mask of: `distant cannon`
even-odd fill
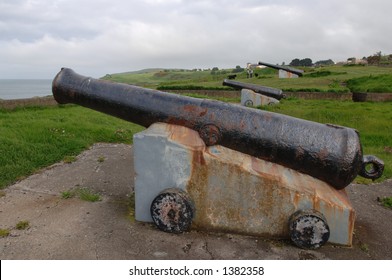
[[[291,68],[293,67],[281,66],[272,64],[263,62],[259,62],[258,65],[262,65],[265,66],[278,70],[282,70],[286,72],[288,72],[296,75],[300,77],[302,76],[304,71],[299,69]]]
[[[262,94],[276,99],[279,100],[285,97],[285,96],[282,91],[282,90],[274,88],[258,85],[254,84],[246,83],[224,79],[223,84],[223,85],[232,87],[238,89],[248,89],[253,91],[256,93]]]
[[[381,176],[383,171],[383,162],[375,157],[362,155],[362,149],[357,131],[353,129],[334,125],[326,125],[299,119],[275,113],[252,109],[222,102],[209,100],[202,100],[135,86],[98,80],[80,75],[69,69],[63,68],[57,75],[53,81],[52,88],[54,97],[59,104],[74,103],[115,116],[134,123],[147,127],[154,123],[161,122],[188,127],[198,132],[202,140],[209,146],[218,144],[249,155],[282,165],[322,180],[337,189],[341,189],[347,186],[358,174],[367,178],[375,179]]]

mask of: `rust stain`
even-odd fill
[[[278,165],[272,163],[268,164],[264,164],[267,162],[261,160],[257,158],[251,157],[251,168],[256,172],[262,177],[269,180],[274,180],[281,181],[281,174]]]
[[[349,232],[349,238],[348,245],[351,246],[352,244],[353,234],[354,230],[355,220],[356,215],[355,210],[351,209],[349,216],[349,226],[348,224]]]
[[[329,154],[328,150],[327,148],[323,148],[318,154],[318,158],[322,161],[326,160],[328,158]]]
[[[180,143],[184,145],[193,149],[199,150],[203,150],[205,147],[204,143],[197,132],[188,128],[178,125],[169,124],[166,127],[169,137],[172,141]]]
[[[185,119],[179,119],[179,118],[171,116],[162,121],[168,124],[173,124],[190,128],[193,128],[194,124],[191,122]]]
[[[301,160],[304,156],[305,155],[305,151],[302,147],[298,147],[295,152],[295,156],[297,160]]]
[[[216,230],[227,232],[233,232],[245,234],[268,236],[283,236],[287,234],[286,226],[289,215],[294,211],[294,207],[290,205],[290,190],[285,189],[276,181],[276,177],[266,178],[259,175],[252,174],[245,165],[251,166],[250,157],[246,157],[242,165],[216,159],[216,155],[205,153],[205,156],[212,158],[209,160],[205,160],[205,165],[200,165],[200,155],[194,152],[191,182],[187,189],[193,199],[197,209],[194,221],[194,227],[201,229]],[[221,179],[215,179],[216,173],[225,177]]]
[[[203,108],[199,106],[193,105],[185,105],[183,108],[185,112],[186,112],[193,115],[191,116],[197,116],[201,117],[206,115],[208,111],[208,109],[207,108]]]
[[[171,138],[190,146],[191,158],[191,175],[186,189],[195,206],[195,214],[192,225],[193,228],[211,231],[229,232],[268,237],[288,237],[289,234],[287,224],[289,217],[299,208],[307,205],[323,213],[327,217],[343,216],[345,210],[349,213],[348,237],[351,242],[355,216],[345,191],[335,189],[322,181],[274,163],[258,159],[218,145],[210,148],[203,146],[203,149],[194,148],[196,143],[202,142],[196,131],[170,125]]]
[[[203,153],[203,151],[197,150],[195,150],[192,154],[192,170],[194,170],[196,166],[201,165],[206,165],[206,162]]]

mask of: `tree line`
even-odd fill
[[[349,64],[357,64],[380,65],[392,65],[392,54],[387,55],[382,53],[381,51],[378,52],[372,55],[365,57],[365,56],[361,59],[356,59],[355,57],[351,57],[347,59],[346,63]],[[306,67],[315,66],[323,66],[334,65],[335,63],[332,59],[322,60],[316,61],[318,62],[313,63],[312,59],[308,58],[301,59],[297,58],[295,58],[290,62],[289,66],[297,67],[300,66]],[[282,65],[286,64],[283,61]]]

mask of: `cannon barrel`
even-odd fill
[[[291,67],[275,65],[273,64],[262,62],[261,61],[257,64],[260,65],[266,66],[277,70],[282,70],[295,74],[299,76],[303,76],[303,70],[297,69]]]
[[[282,91],[282,90],[274,88],[259,85],[247,83],[240,82],[226,79],[225,78],[222,84],[228,86],[238,89],[248,89],[253,91],[279,100],[285,97]]]
[[[347,186],[358,174],[374,179],[381,176],[383,164],[373,156],[363,157],[358,133],[354,129],[331,125],[327,125],[299,119],[284,115],[211,100],[203,100],[130,85],[99,80],[77,74],[71,69],[63,68],[53,80],[52,89],[54,97],[59,104],[74,103],[147,127],[154,123],[159,122],[181,125],[198,131],[206,145],[213,145],[218,144],[244,153],[282,165],[312,176],[328,183],[337,189],[341,189]],[[366,168],[366,164],[372,164],[372,169]]]

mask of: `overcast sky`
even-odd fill
[[[207,1],[173,0],[0,0],[0,78],[53,78],[61,67],[69,67],[81,74],[98,78],[108,73],[115,73],[155,67],[172,68],[234,68],[237,64],[243,67],[249,62],[290,63],[293,58],[310,58],[314,61],[331,59],[337,62],[353,56],[362,58],[380,51],[386,54],[392,53],[392,0],[386,0],[269,0],[211,0]]]

